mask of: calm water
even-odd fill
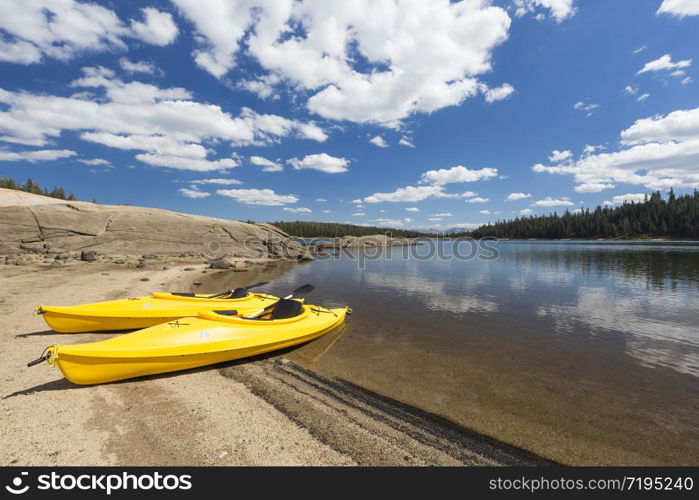
[[[500,254],[495,260],[474,260],[404,258],[407,248],[389,248],[359,261],[345,256],[296,267],[274,282],[270,290],[281,294],[299,284],[314,283],[318,288],[307,300],[326,306],[349,304],[355,310],[348,327],[293,352],[289,356],[325,374],[338,377],[446,417],[481,432],[566,463],[699,464],[699,244],[634,244],[502,242],[493,245]],[[453,243],[441,242],[439,250],[448,257]]]

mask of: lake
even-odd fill
[[[440,241],[412,248],[402,247],[338,254],[294,268],[275,281],[268,290],[279,295],[303,283],[314,283],[317,288],[306,300],[325,306],[350,305],[354,310],[349,326],[321,345],[312,343],[289,353],[287,357],[327,376],[336,377],[444,417],[476,431],[567,464],[699,464],[699,243],[489,242],[479,258],[454,258],[454,241]]]

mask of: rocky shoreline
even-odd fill
[[[188,259],[202,263],[214,263],[221,268],[237,268],[240,262],[278,260],[313,260],[311,250],[274,226],[184,214],[165,210],[141,207],[100,205],[91,203],[61,200],[26,193],[0,189],[0,252],[6,264],[40,263],[58,265],[71,260],[90,262],[106,260],[118,265],[144,266],[159,259]]]
[[[271,224],[244,222],[184,214],[166,210],[142,207],[105,205],[83,202],[62,200],[0,188],[0,262],[9,265],[38,264],[60,266],[70,261],[94,262],[98,261],[139,268],[157,265],[158,261],[169,260],[185,263],[204,263],[215,269],[243,270],[252,263],[266,263],[274,261],[307,261],[329,249],[386,247],[419,244],[415,239],[395,238],[381,234],[360,237],[347,236],[305,245]]]
[[[311,246],[321,250],[328,249],[361,248],[370,248],[400,246],[411,246],[420,244],[419,239],[400,237],[393,237],[383,234],[375,234],[361,237],[353,236],[345,236],[326,241],[316,242]]]

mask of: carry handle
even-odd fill
[[[39,364],[49,359],[50,355],[50,354],[47,353],[36,359],[28,363],[27,362],[27,367],[31,367]]]

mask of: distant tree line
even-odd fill
[[[67,197],[64,188],[54,187],[50,192],[47,188],[43,188],[30,178],[23,184],[16,183],[13,179],[7,178],[0,178],[0,188],[16,190],[63,200],[76,201],[77,199],[72,191]]]
[[[394,237],[408,237],[412,238],[416,237],[427,236],[426,234],[418,231],[388,228],[362,226],[350,224],[304,221],[278,221],[269,223],[293,236],[309,238],[324,237],[339,237],[348,235],[353,236],[364,236],[389,233]]]
[[[574,238],[582,239],[663,237],[676,238],[699,238],[699,193],[695,190],[693,194],[677,196],[671,189],[665,200],[658,190],[640,202],[628,202],[616,207],[598,207],[592,211],[588,209],[574,212],[565,211],[561,216],[555,212],[550,215],[525,217],[483,225],[472,231],[450,235],[453,236],[470,236],[475,238],[490,237],[520,239],[536,238],[547,239]]]

